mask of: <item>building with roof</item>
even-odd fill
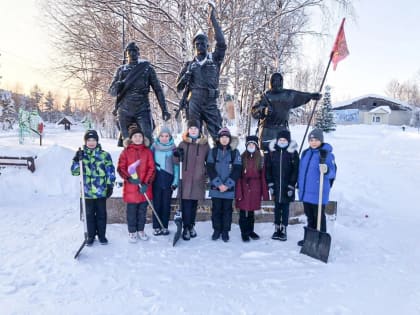
[[[383,96],[373,94],[369,94],[345,101],[333,104],[333,109],[335,121],[338,124],[377,124],[400,125],[408,125],[412,116],[412,107],[408,104],[404,102]]]

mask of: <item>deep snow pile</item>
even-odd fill
[[[395,314],[420,314],[420,251],[417,228],[420,217],[417,200],[420,183],[420,136],[415,129],[408,128],[404,133],[398,126],[339,126],[334,134],[324,136],[333,145],[338,167],[338,173],[331,197],[339,202],[337,220],[327,222],[333,242],[328,265],[301,254],[295,243],[302,238],[302,225],[289,226],[288,242],[270,240],[273,229],[272,223],[256,224],[256,230],[263,239],[246,244],[241,241],[238,225],[233,225],[230,243],[210,241],[211,222],[197,223],[198,237],[188,242],[182,241],[174,249],[171,244],[173,235],[153,237],[147,242],[128,244],[126,225],[108,225],[107,234],[110,244],[106,246],[95,245],[84,249],[78,261],[72,258],[82,240],[83,227],[79,220],[78,179],[70,175],[69,166],[75,151],[82,143],[83,130],[65,132],[54,126],[47,126],[43,147],[37,146],[37,141],[21,146],[15,132],[0,133],[0,155],[36,155],[36,172],[32,174],[24,168],[0,168],[0,314],[193,314]],[[101,139],[102,147],[111,152],[115,165],[121,149],[116,147],[115,140]],[[300,144],[304,126],[291,126],[292,136]],[[145,229],[151,236],[151,225]],[[174,231],[172,221],[169,230]]]

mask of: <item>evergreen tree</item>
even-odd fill
[[[12,98],[12,94],[8,91],[0,90],[0,121],[2,124],[2,128],[5,129],[11,129],[13,128],[13,124],[16,120],[16,113],[15,104]]]
[[[48,91],[46,96],[45,97],[45,103],[44,101],[45,108],[45,112],[47,112],[48,116],[48,122],[51,122],[51,115],[54,109],[54,99],[51,92],[49,91]]]
[[[325,133],[331,132],[336,130],[336,125],[334,121],[333,108],[332,110],[330,87],[326,85],[325,92],[325,93],[323,97],[323,103],[320,109],[317,111],[315,127],[322,129]]]
[[[65,101],[64,106],[64,114],[66,115],[70,115],[71,113],[71,100],[70,96],[68,96]]]
[[[40,104],[41,106],[41,102],[43,95],[43,94],[37,84],[31,89],[30,93],[31,101],[31,110],[36,110],[39,112],[41,111]]]

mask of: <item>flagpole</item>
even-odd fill
[[[338,45],[340,38],[340,33],[344,31],[343,27],[344,27],[345,18],[343,18],[338,31],[333,47],[332,51],[331,51],[328,63],[319,89],[319,93],[321,93],[325,82],[326,78],[328,72],[335,53],[336,53],[338,49]],[[318,104],[319,100],[316,100],[309,119],[301,144],[299,150],[299,154],[300,156],[307,133],[315,112],[317,104]]]
[[[313,108],[303,137],[302,140],[299,150],[299,154],[300,156],[303,146],[308,130],[315,112],[319,100],[316,100]],[[329,61],[326,68],[320,87],[318,91],[321,93],[326,79],[327,74],[329,70],[330,65],[334,54],[334,51],[331,51]]]

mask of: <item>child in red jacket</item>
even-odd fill
[[[155,165],[152,151],[148,148],[149,140],[146,138],[141,130],[137,128],[134,128],[129,131],[129,139],[126,147],[122,152],[119,158],[117,171],[124,180],[123,195],[123,199],[127,204],[127,223],[129,235],[129,241],[133,243],[137,242],[137,238],[144,240],[148,239],[147,235],[144,231],[146,220],[147,204],[146,194],[150,201],[153,199],[152,190],[152,184],[155,174]]]

